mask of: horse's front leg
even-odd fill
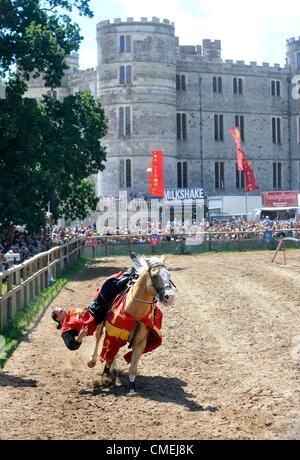
[[[129,369],[129,383],[128,394],[131,395],[135,395],[136,393],[135,381],[137,373],[137,368],[138,362],[140,358],[143,353],[147,343],[147,339],[148,333],[147,328],[144,332],[143,336],[144,337],[139,340],[138,341],[139,332],[133,345],[132,355],[131,359],[131,363]],[[138,331],[141,332],[143,331]]]
[[[88,367],[91,368],[95,367],[96,363],[97,363],[98,351],[100,341],[102,333],[103,327],[103,322],[99,324],[96,329],[95,336],[96,341],[95,343],[95,347],[92,355],[88,362]]]

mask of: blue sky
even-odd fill
[[[119,18],[123,20],[130,16],[140,21],[141,16],[165,18],[175,23],[175,34],[179,37],[181,45],[193,45],[202,44],[203,38],[218,39],[222,40],[222,59],[245,60],[246,64],[252,61],[263,62],[285,64],[285,42],[287,38],[300,36],[300,5],[299,0],[253,0],[249,1],[234,0],[152,0],[148,3],[144,0],[91,0],[91,6],[95,16],[92,20],[73,15],[74,19],[79,23],[84,39],[80,51],[80,62],[81,68],[96,67],[96,25],[100,20]]]

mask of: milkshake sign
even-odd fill
[[[174,200],[203,200],[204,198],[204,190],[200,188],[196,188],[194,189],[187,189],[167,190],[165,192],[165,198],[167,201]]]

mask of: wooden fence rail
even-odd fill
[[[82,239],[77,239],[68,243],[37,255],[32,258],[10,268],[4,272],[0,272],[0,332],[4,325],[14,317],[17,312],[23,309],[31,303],[34,297],[44,290],[76,261],[82,257],[83,243]],[[3,285],[5,279],[6,281],[6,292],[3,293]]]

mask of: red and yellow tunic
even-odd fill
[[[161,330],[163,313],[157,305],[152,305],[150,312],[146,316],[139,318],[135,318],[125,312],[126,304],[126,295],[121,295],[115,302],[112,310],[109,313],[105,325],[106,332],[101,353],[99,358],[102,363],[104,360],[112,361],[121,347],[125,345],[129,339],[130,333],[137,321],[143,321],[150,329],[144,353],[152,351],[161,345],[162,341],[162,335]],[[130,364],[132,352],[130,351],[124,355],[124,359]]]

